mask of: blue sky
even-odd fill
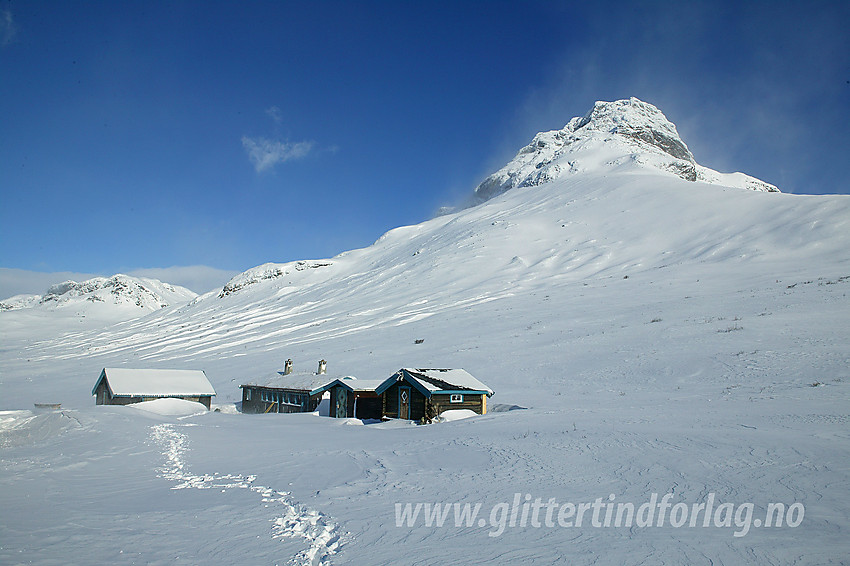
[[[594,101],[636,96],[658,106],[676,125],[699,163],[723,171],[743,171],[794,193],[850,193],[846,170],[850,149],[850,3],[844,2],[192,2],[42,2],[2,0],[0,10],[0,264],[0,290],[22,290],[4,283],[29,272],[107,274],[157,268],[166,281],[169,267],[179,280],[190,266],[206,266],[210,289],[229,274],[266,262],[328,257],[345,250],[369,245],[388,229],[427,220],[442,205],[458,202],[540,131],[554,129],[590,109]]]

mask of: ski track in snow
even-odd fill
[[[287,564],[295,566],[330,565],[330,559],[345,543],[346,537],[337,524],[324,514],[293,501],[289,493],[254,484],[256,476],[247,476],[215,473],[207,474],[196,474],[190,471],[184,459],[188,443],[188,437],[179,431],[174,424],[167,423],[151,426],[150,439],[162,450],[167,462],[157,470],[159,477],[177,482],[171,489],[219,489],[223,491],[230,489],[244,489],[259,495],[262,503],[277,504],[284,512],[272,520],[271,536],[276,539],[289,538],[304,538],[310,546],[292,557]]]

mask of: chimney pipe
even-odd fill
[[[287,375],[292,373],[292,367],[293,363],[291,359],[287,359],[285,363],[284,371],[284,375]]]
[[[318,373],[319,375],[326,374],[326,366],[327,362],[323,359],[319,361],[318,369]]]

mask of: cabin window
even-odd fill
[[[450,398],[450,402],[453,403],[462,403],[463,401],[463,395],[461,394],[451,394]]]
[[[250,389],[246,389],[246,400],[249,401],[251,400],[251,396],[252,390]]]

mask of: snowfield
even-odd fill
[[[850,197],[798,196],[689,179],[657,165],[658,154],[640,146],[646,129],[630,125],[638,140],[564,149],[582,170],[491,193],[483,204],[386,233],[372,246],[320,261],[267,264],[236,277],[226,289],[115,324],[68,327],[22,309],[0,312],[0,546],[0,563],[187,564],[438,564],[846,564],[850,518]],[[288,357],[300,372],[328,359],[329,372],[382,380],[401,367],[462,367],[496,391],[487,414],[422,426],[396,421],[359,426],[313,414],[243,415],[233,411],[240,384],[282,368]],[[215,388],[220,412],[177,410],[167,401],[149,409],[96,406],[90,393],[102,367],[203,369]],[[653,503],[653,523],[615,526],[616,505]],[[765,526],[775,504],[782,504],[783,526]],[[29,409],[41,402],[62,403],[62,410],[40,412]],[[664,145],[678,149],[676,132],[664,126]],[[467,504],[477,515],[454,521]]]

